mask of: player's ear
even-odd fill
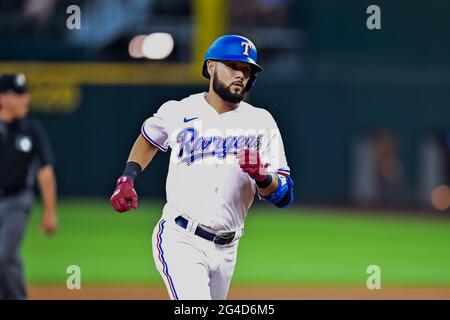
[[[207,70],[211,78],[212,78],[213,75],[215,70],[216,64],[216,62],[212,60],[208,60],[207,63]]]

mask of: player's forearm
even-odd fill
[[[110,199],[112,207],[117,211],[122,213],[134,208],[135,210],[138,206],[138,196],[134,188],[134,183],[140,174],[148,165],[156,153],[158,149],[145,139],[141,134],[136,140],[133,146],[123,173],[117,181],[115,190]]]
[[[142,172],[146,168],[153,158],[158,150],[158,148],[147,141],[141,134],[136,140],[129,155],[128,162],[132,161],[137,163],[141,166]]]
[[[56,181],[54,171],[51,165],[47,165],[42,168],[38,171],[37,176],[38,183],[42,197],[44,206],[44,215],[56,215],[56,201],[57,197],[56,186]]]
[[[278,185],[278,180],[276,175],[272,174],[271,173],[272,178],[272,182],[267,187],[263,188],[257,187],[257,190],[259,194],[263,197],[269,196],[270,195],[277,189]]]

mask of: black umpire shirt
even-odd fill
[[[7,124],[0,121],[0,198],[17,194],[33,186],[36,170],[49,164],[53,165],[53,156],[48,139],[43,129],[38,122],[28,118],[17,120]]]

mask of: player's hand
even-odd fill
[[[125,176],[121,176],[117,181],[116,188],[113,194],[110,199],[110,202],[113,208],[120,213],[128,211],[132,208],[136,209],[138,206],[138,196],[134,188],[134,183],[133,179]]]
[[[261,181],[265,179],[267,175],[267,170],[268,164],[262,164],[260,156],[258,150],[252,149],[246,149],[248,148],[239,150],[236,156],[238,160],[239,165],[244,172],[248,173],[250,177],[257,181]]]
[[[41,231],[48,235],[52,235],[57,231],[58,227],[58,221],[57,216],[55,212],[50,212],[46,211],[43,215],[41,223]]]

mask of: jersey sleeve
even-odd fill
[[[50,145],[50,143],[47,135],[41,124],[33,120],[32,124],[33,130],[35,136],[36,150],[36,154],[38,163],[38,167],[41,168],[47,165],[52,165],[53,167],[55,163],[53,151]]]
[[[169,135],[170,131],[171,111],[171,107],[172,103],[169,101],[162,105],[154,115],[145,120],[141,128],[141,132],[145,139],[162,151],[167,153],[169,146]]]
[[[270,172],[286,176],[290,176],[290,169],[287,163],[282,137],[275,120],[267,111],[268,117],[265,134],[261,140],[260,151],[260,155],[263,162],[268,164],[267,170]]]

